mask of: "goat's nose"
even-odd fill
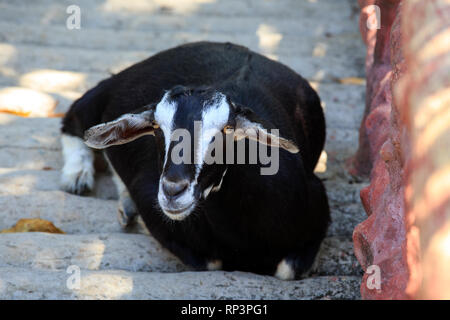
[[[188,188],[189,182],[186,180],[176,181],[176,182],[168,180],[164,178],[163,179],[162,184],[162,188],[164,192],[165,195],[170,198],[175,198],[179,196]]]

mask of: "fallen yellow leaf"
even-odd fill
[[[64,234],[65,232],[54,226],[52,222],[45,220],[36,218],[34,219],[20,219],[16,224],[16,225],[9,229],[3,229],[0,233],[6,233],[27,232],[44,232],[51,233]]]
[[[353,77],[348,77],[344,78],[338,78],[336,79],[338,83],[342,84],[357,85],[365,85],[366,81],[365,78]]]

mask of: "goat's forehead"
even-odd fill
[[[228,121],[230,113],[230,106],[227,100],[226,96],[218,92],[211,100],[207,101],[203,107],[202,112],[202,124],[206,129],[219,128],[224,126]]]
[[[219,92],[216,92],[207,98],[197,97],[183,97],[180,99],[171,99],[167,92],[156,107],[155,116],[155,120],[164,128],[170,131],[179,128],[189,129],[193,127],[195,121],[201,121],[202,127],[205,129],[211,129],[223,126],[227,123],[230,112],[230,106],[225,95]]]

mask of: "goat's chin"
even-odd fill
[[[180,221],[185,219],[186,218],[190,215],[195,207],[195,202],[192,202],[192,203],[183,209],[179,210],[180,209],[174,210],[169,209],[162,206],[161,207],[161,208],[165,215],[172,220]]]

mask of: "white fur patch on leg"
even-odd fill
[[[278,264],[278,265],[274,276],[282,280],[293,280],[295,277],[295,272],[292,266],[284,259]]]
[[[207,269],[210,271],[214,271],[221,270],[222,268],[222,261],[217,259],[216,260],[212,260],[207,263]]]
[[[81,138],[65,134],[62,134],[61,140],[62,146],[62,151],[64,159],[64,166],[62,170],[61,181],[61,186],[65,191],[76,194],[81,194],[92,189],[94,184],[94,168],[93,164],[94,160],[94,155],[92,150],[86,146]]]

